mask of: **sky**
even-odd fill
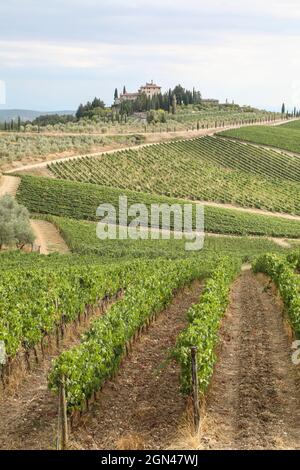
[[[48,2],[37,0],[9,0],[0,4],[0,109],[9,108],[35,109],[42,111],[76,109],[80,102],[86,102],[96,96],[111,104],[115,87],[121,90],[125,84],[128,91],[135,91],[144,83],[152,79],[165,90],[179,83],[186,88],[196,87],[207,98],[229,99],[241,104],[247,104],[271,110],[280,110],[283,100],[290,109],[294,106],[300,107],[300,34],[299,30],[300,10],[300,0],[85,0],[52,0]]]

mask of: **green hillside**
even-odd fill
[[[275,152],[214,137],[202,138],[154,145],[133,150],[120,151],[110,154],[102,154],[94,158],[85,158],[56,163],[49,166],[52,173],[58,178],[84,182],[169,196],[178,198],[236,204],[243,207],[253,207],[273,211],[300,214],[300,160]]]
[[[244,127],[242,128],[229,130],[219,133],[220,136],[241,140],[277,148],[300,154],[300,120],[298,121],[294,121],[278,126],[271,127],[269,126],[262,126]]]

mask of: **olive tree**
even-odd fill
[[[23,206],[17,203],[13,197],[9,195],[6,195],[0,198],[0,250],[5,245],[10,246],[14,245],[21,249],[27,244],[33,243],[35,237],[31,228],[28,210]]]

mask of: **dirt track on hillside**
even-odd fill
[[[30,220],[31,227],[36,237],[34,242],[34,246],[38,249],[40,253],[46,255],[51,253],[58,252],[62,254],[65,254],[69,252],[68,246],[63,239],[58,230],[54,225],[48,222],[41,220]],[[19,177],[15,177],[6,175],[3,175],[0,180],[0,197],[8,194],[14,197],[16,196],[18,188],[20,184],[21,180]]]
[[[21,179],[17,177],[7,176],[8,175],[3,175],[1,176],[0,177],[0,197],[1,197],[7,194],[11,195],[15,198]]]
[[[69,248],[60,234],[57,228],[52,224],[46,221],[33,219],[30,223],[36,237],[35,244],[36,246],[40,247],[40,253],[45,255],[57,252],[61,254],[65,254],[69,252]]]

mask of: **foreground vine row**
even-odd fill
[[[299,253],[289,255],[288,259],[284,257],[273,254],[267,254],[259,258],[254,265],[254,271],[264,273],[270,277],[277,287],[281,296],[295,334],[300,338],[300,279],[299,274],[295,273],[295,267],[299,268]]]
[[[189,260],[177,262],[155,262],[136,280],[135,284],[127,288],[123,299],[115,303],[106,315],[95,320],[90,329],[83,337],[80,345],[61,354],[59,358],[55,361],[49,379],[49,385],[53,390],[57,391],[64,376],[68,407],[69,411],[80,410],[93,395],[100,390],[106,380],[116,372],[131,342],[142,328],[170,302],[176,290],[205,274],[205,269],[197,260],[193,261]]]

